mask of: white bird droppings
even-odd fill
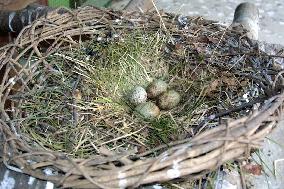
[[[174,160],[173,162],[173,166],[171,170],[170,168],[167,172],[167,176],[172,179],[180,177],[181,174],[179,168],[178,161]]]
[[[45,189],[53,189],[54,188],[54,184],[51,182],[47,182],[46,185]]]
[[[35,178],[31,176],[29,178],[28,185],[33,185],[33,184],[35,180]]]
[[[9,177],[9,172],[11,171],[7,170],[4,175],[4,177],[0,185],[0,189],[13,189],[15,186],[15,182],[14,178]]]
[[[8,21],[9,25],[9,28],[11,32],[15,32],[11,24],[16,14],[15,12],[11,12],[9,15],[9,23]]]
[[[152,186],[154,187],[152,188],[157,189],[163,189],[163,187],[157,184]]]
[[[53,172],[53,169],[49,168],[45,168],[43,171],[47,177],[48,176],[56,175],[57,174]]]
[[[15,85],[16,81],[15,83],[15,77],[12,77],[7,81],[13,85]]]
[[[160,162],[162,162],[168,159],[168,153],[166,151],[162,156]]]
[[[126,188],[127,184],[127,180],[125,178],[126,174],[125,176],[125,173],[119,172],[118,175],[119,180],[120,178],[119,183],[119,187],[122,189]]]

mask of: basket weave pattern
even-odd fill
[[[127,14],[89,7],[71,12],[64,10],[65,13],[58,14],[58,10],[51,13],[45,18],[36,21],[21,32],[15,43],[3,47],[0,52],[1,68],[3,72],[3,76],[0,89],[2,94],[0,102],[1,112],[1,154],[4,164],[9,168],[42,179],[52,181],[62,187],[87,188],[115,188],[136,187],[143,184],[168,181],[185,176],[192,178],[200,177],[229,160],[233,160],[240,157],[249,156],[251,149],[259,148],[263,140],[276,125],[281,117],[283,107],[284,93],[279,92],[279,87],[275,86],[282,74],[281,72],[276,76],[267,93],[272,94],[248,115],[237,119],[232,119],[223,124],[199,134],[194,137],[171,143],[169,148],[162,146],[158,147],[152,151],[137,155],[131,152],[123,154],[109,154],[105,153],[86,159],[73,159],[62,153],[32,148],[18,133],[18,122],[13,119],[20,117],[21,111],[16,108],[18,102],[9,101],[11,96],[20,92],[22,94],[29,90],[28,83],[33,79],[35,67],[40,64],[45,64],[45,58],[60,48],[79,45],[77,41],[92,37],[98,30],[118,30],[124,26],[111,24],[118,17],[133,24],[129,29],[134,26],[154,29],[160,27],[160,17],[154,14],[145,15]],[[39,59],[32,66],[19,64],[21,56],[28,54],[31,56],[35,54]],[[170,28],[172,16],[165,14],[164,27]],[[196,17],[193,21],[204,27],[211,23]],[[46,175],[43,170],[47,167],[51,168],[55,173],[51,175]],[[40,48],[40,44],[51,41],[48,48]],[[149,155],[154,151],[160,151],[156,158]],[[195,31],[202,34],[202,27]],[[8,112],[7,107],[11,107]],[[133,18],[137,18],[135,22]]]

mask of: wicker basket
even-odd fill
[[[237,119],[232,119],[213,128],[200,133],[193,137],[171,143],[141,154],[131,154],[131,152],[122,154],[103,154],[85,159],[73,159],[62,153],[37,149],[28,145],[26,141],[18,133],[18,123],[15,118],[21,113],[16,107],[22,100],[15,102],[11,100],[12,96],[20,92],[24,93],[29,90],[28,83],[32,80],[36,66],[45,62],[46,57],[53,53],[59,48],[78,45],[80,40],[85,40],[91,38],[97,30],[119,30],[121,26],[114,21],[118,18],[128,23],[130,31],[134,26],[146,28],[157,29],[175,28],[178,16],[162,13],[162,17],[154,12],[143,15],[136,13],[126,13],[107,10],[102,10],[92,7],[84,8],[59,14],[57,10],[52,12],[45,18],[39,19],[29,26],[24,28],[15,42],[1,48],[0,55],[2,75],[1,88],[1,152],[2,160],[7,168],[33,176],[40,179],[51,181],[64,188],[117,188],[136,187],[144,184],[169,181],[186,176],[193,179],[200,177],[228,161],[243,157],[248,157],[252,149],[258,148],[264,139],[276,125],[281,117],[283,106],[284,95],[282,91],[283,85],[283,71],[269,68],[271,75],[271,82],[264,76],[258,78],[267,96],[254,104],[250,104],[251,110],[248,115]],[[194,35],[197,41],[202,39],[210,33],[222,31],[221,39],[227,36],[238,36],[242,40],[244,32],[239,30],[230,30],[211,21],[205,20],[199,17],[188,18],[196,31]],[[19,63],[20,57],[35,54],[40,58],[31,67]],[[256,54],[251,51],[243,52],[244,56],[260,57],[268,61],[281,55],[270,56],[258,50]],[[53,174],[45,174],[46,167],[52,170]],[[150,156],[150,154],[158,151],[158,157]],[[230,55],[222,54],[224,60]],[[183,33],[186,29],[176,30]]]

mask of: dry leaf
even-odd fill
[[[207,96],[209,96],[213,93],[217,91],[218,91],[218,89],[220,85],[221,81],[219,79],[215,79],[217,80],[212,81],[208,86],[206,89],[205,94]]]
[[[224,77],[226,78],[222,78],[222,82],[226,84],[227,85],[232,87],[233,85],[235,87],[239,85],[236,79],[237,78],[232,78]]]
[[[138,149],[138,154],[141,154],[147,151],[146,147],[144,146],[139,146]]]
[[[248,173],[255,175],[261,175],[262,168],[261,165],[255,164],[247,164],[243,166],[243,170]]]
[[[80,90],[76,89],[75,88],[74,94],[74,98],[78,101],[82,100],[82,94]]]
[[[219,39],[216,39],[212,37],[208,37],[209,42],[216,44],[219,43]]]

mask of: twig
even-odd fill
[[[284,55],[275,55],[263,53],[255,52],[241,52],[237,53],[232,53],[228,54],[224,53],[225,54],[220,54],[214,55],[218,57],[234,56],[242,55],[255,56],[265,56],[273,58],[284,58]]]
[[[241,162],[238,162],[239,166],[239,172],[241,181],[242,189],[247,189],[246,181],[242,166],[241,167]]]
[[[274,170],[274,176],[278,177],[277,176],[277,173],[276,175],[277,171],[277,164],[284,161],[284,159],[278,159],[273,162]]]
[[[77,87],[80,81],[81,77],[82,76],[78,75],[77,79],[74,84],[72,90],[72,104],[73,104],[72,108],[73,122],[73,127],[74,125],[75,129],[78,124],[78,111],[76,106],[77,104],[78,99],[78,95],[81,95],[76,93],[78,93]]]
[[[160,19],[160,21],[164,30],[167,31],[167,29],[164,22],[162,17],[154,1],[155,0],[151,0],[154,7]]]
[[[236,107],[233,107],[227,110],[214,114],[211,115],[204,119],[195,129],[195,133],[198,132],[200,132],[200,129],[204,127],[204,125],[213,120],[218,118],[226,116],[234,112],[237,112],[249,107],[252,107],[254,104],[262,102],[267,99],[269,98],[267,97],[262,97],[258,98],[249,102]]]

